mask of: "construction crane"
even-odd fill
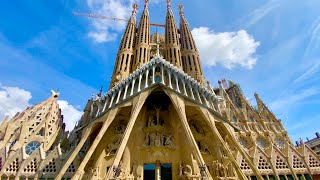
[[[86,13],[82,13],[74,12],[72,14],[75,16],[82,16],[87,17],[100,19],[104,19],[118,21],[123,21],[128,22],[128,20],[126,19],[111,17],[100,15]],[[162,24],[150,23],[150,26],[163,27],[164,27],[166,26]]]

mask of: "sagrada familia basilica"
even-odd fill
[[[204,77],[197,48],[184,14],[182,5],[180,5],[180,26],[177,27],[170,4],[170,0],[167,0],[167,10],[165,22],[165,34],[150,34],[150,24],[147,0],[138,24],[136,19],[137,5],[133,5],[133,10],[122,38],[116,60],[109,90],[105,93],[101,92],[88,100],[81,119],[70,133],[65,131],[62,115],[57,102],[59,94],[55,92],[47,100],[28,108],[24,111],[2,121],[0,128],[0,180],[85,180],[89,179],[98,180],[108,179],[121,180],[176,180],[180,179],[197,180],[243,180],[248,179],[257,180],[315,180],[320,179],[320,158],[312,150],[302,143],[298,148],[294,146],[282,124],[261,100],[259,96],[255,94],[257,109],[249,103],[238,85],[230,81],[222,80],[212,87]]]

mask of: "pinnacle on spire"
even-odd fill
[[[145,3],[144,7],[147,8],[148,8],[148,6],[149,0],[145,0]]]
[[[171,7],[171,0],[166,0],[167,6],[168,11]]]
[[[53,90],[51,90],[52,95],[51,96],[55,98],[58,98],[60,93]]]
[[[138,4],[137,6],[137,4],[133,4],[133,9],[132,14],[134,17],[137,13]]]
[[[179,13],[181,16],[184,15],[183,9],[183,5],[181,4],[179,4],[178,8],[179,6]]]

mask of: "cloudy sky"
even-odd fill
[[[253,93],[257,92],[278,118],[282,120],[293,141],[299,138],[314,137],[314,133],[319,130],[320,122],[320,0],[314,0],[301,1],[297,0],[225,0],[203,0],[199,1],[181,0],[173,0],[172,6],[176,19],[176,23],[179,23],[177,4],[182,4],[200,53],[201,60],[206,78],[214,85],[222,78],[230,79],[240,84],[243,91],[251,103],[255,105]],[[13,116],[16,111],[20,111],[49,97],[51,89],[61,92],[59,103],[65,116],[67,128],[71,129],[79,118],[86,102],[93,92],[98,92],[100,86],[108,87],[120,39],[125,27],[125,23],[72,16],[73,11],[91,13],[120,18],[128,18],[131,13],[131,7],[133,3],[139,3],[138,18],[143,8],[143,0],[85,0],[81,1],[63,0],[50,1],[34,0],[25,0],[13,3],[8,1],[0,3],[0,119],[7,115]],[[150,11],[151,21],[155,23],[164,23],[166,10],[165,0],[150,0]],[[163,32],[163,29],[152,27],[151,32]]]

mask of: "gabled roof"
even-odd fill
[[[97,96],[97,98],[92,104],[91,113],[91,117],[94,118],[99,116],[103,114],[115,106],[132,98],[145,90],[155,86],[160,85],[169,89],[189,100],[196,103],[209,109],[217,114],[221,115],[219,107],[219,103],[222,99],[221,97],[216,95],[210,88],[210,90],[206,87],[201,84],[193,78],[181,70],[164,59],[158,54],[153,59],[136,70],[132,73],[125,79],[121,81],[112,88],[105,94],[101,96]]]

